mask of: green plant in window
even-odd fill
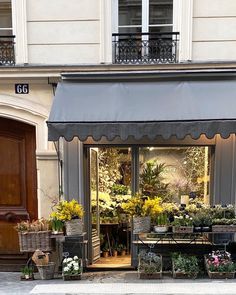
[[[165,183],[165,179],[163,175],[167,166],[166,165],[165,163],[161,163],[159,164],[155,161],[149,161],[144,164],[144,166],[142,172],[140,175],[140,186],[142,194],[148,196],[152,197],[157,196],[165,196],[167,193],[168,183]]]

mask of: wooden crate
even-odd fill
[[[173,226],[172,229],[173,233],[193,233],[193,226]]]
[[[236,225],[213,225],[212,228],[212,232],[225,233],[230,232],[228,233],[232,232],[236,232]]]

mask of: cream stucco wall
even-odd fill
[[[100,63],[100,0],[69,0],[49,0],[51,1],[43,0],[38,1],[32,0],[27,0],[26,4],[27,14],[28,55],[28,63],[58,64]]]
[[[194,0],[193,11],[192,53],[192,61],[227,61],[236,59],[236,53],[235,49],[236,43],[236,0]]]

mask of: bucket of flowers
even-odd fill
[[[84,212],[82,205],[80,205],[77,201],[73,199],[74,200],[68,201],[63,200],[59,202],[59,203],[51,214],[51,219],[55,221],[60,221],[64,223],[65,225],[66,230],[66,234],[67,236],[80,235],[83,233],[83,223],[82,219]],[[60,225],[60,230],[62,226]]]
[[[74,256],[73,258],[68,257],[64,258],[62,266],[63,280],[67,281],[70,280],[81,280],[82,272],[83,270],[82,259],[79,259],[78,256]]]
[[[231,255],[229,252],[221,250],[216,250],[218,251],[213,251],[204,257],[205,259],[205,264],[206,268],[209,278],[214,279],[233,279],[235,275],[235,265],[232,261],[231,259]]]

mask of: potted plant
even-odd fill
[[[213,252],[205,256],[205,262],[206,268],[209,278],[216,279],[230,279],[234,278],[235,272],[235,264],[232,262],[230,253],[226,251],[222,251],[216,250],[218,251],[211,251]]]
[[[29,266],[24,266],[21,270],[22,275],[21,276],[21,280],[34,280],[33,267]]]
[[[151,217],[153,218],[154,217],[158,214],[162,212],[161,201],[161,199],[156,197],[156,198],[151,199],[151,198],[142,197],[137,195],[129,200],[128,202],[122,205],[123,210],[127,213],[131,215],[133,218],[133,232],[134,234],[141,233],[145,233],[150,232],[151,222]]]
[[[173,227],[173,232],[176,233],[192,233],[193,231],[193,221],[192,217],[187,214],[185,214],[178,216],[174,216],[174,221],[172,223]]]
[[[198,264],[198,260],[196,256],[191,256],[185,255],[178,253],[174,253],[172,256],[172,265],[173,277],[176,278],[196,278],[198,274],[200,269]]]
[[[168,231],[169,227],[169,219],[167,214],[166,213],[162,213],[158,215],[156,219],[156,225],[154,225],[154,231],[157,233],[164,233]]]
[[[114,244],[112,248],[112,255],[113,257],[117,257],[118,253],[118,245],[116,244]]]
[[[79,259],[78,256],[74,256],[73,258],[68,257],[63,260],[62,268],[63,278],[65,281],[70,280],[81,280],[82,272],[83,270],[82,259]]]
[[[119,255],[124,256],[126,255],[126,246],[122,244],[119,244],[117,248],[117,250],[119,254]]]
[[[212,218],[208,210],[204,209],[203,210],[199,210],[193,217],[193,221],[194,229],[195,231],[208,232],[211,230],[212,220]]]
[[[57,218],[57,216],[56,212],[52,212],[50,216],[51,219],[50,219],[52,231],[53,234],[58,234],[63,233],[63,229],[64,225],[63,221]]]
[[[102,255],[105,259],[106,258],[109,256],[109,250],[108,243],[106,242],[102,249]]]
[[[162,278],[162,256],[151,252],[141,251],[139,255],[138,274],[139,278],[142,279],[158,279]]]
[[[70,201],[60,201],[58,205],[57,204],[56,209],[51,215],[52,217],[65,223],[66,233],[67,236],[78,235],[82,234],[83,232],[83,224],[82,219],[84,212],[82,205],[81,205],[74,199]]]
[[[212,222],[212,231],[215,232],[236,232],[236,219],[234,218],[229,219],[225,218],[220,218],[222,219],[213,219]]]

